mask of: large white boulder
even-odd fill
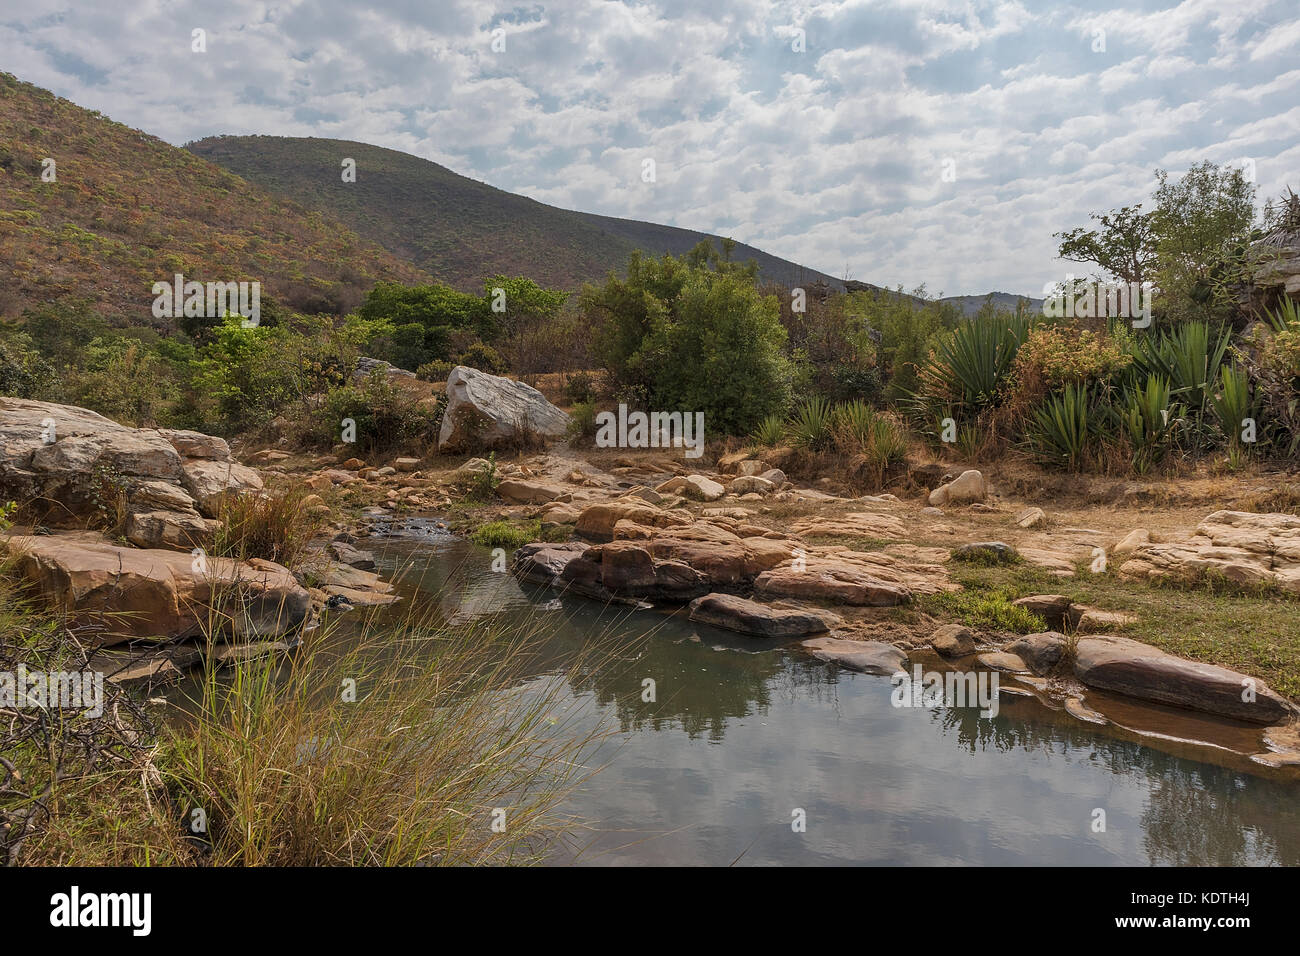
[[[561,437],[566,433],[570,419],[567,413],[553,405],[536,389],[523,383],[463,366],[456,366],[450,374],[447,383],[447,400],[438,445],[440,451],[473,451]]]

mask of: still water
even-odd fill
[[[793,651],[686,621],[682,614],[618,609],[521,585],[508,574],[490,572],[491,552],[451,537],[370,539],[385,578],[405,568],[399,589],[408,603],[434,607],[447,622],[529,620],[545,642],[535,681],[565,679],[564,702],[586,721],[609,730],[595,759],[604,768],[572,795],[563,808],[587,824],[552,857],[555,864],[737,864],[1094,865],[1121,864],[1250,865],[1300,864],[1300,787],[1293,772],[1268,771],[1221,747],[1201,747],[1089,725],[1034,700],[1003,695],[997,717],[981,719],[975,709],[895,708],[889,678],[853,673]],[[580,678],[569,676],[567,665],[585,644],[598,640],[620,652]],[[1151,719],[1170,737],[1179,726],[1213,738],[1213,727],[1175,712]],[[1220,736],[1231,742],[1258,732],[1229,727]],[[645,679],[655,683],[656,703],[642,702]],[[1104,832],[1097,832],[1098,811],[1104,811]]]

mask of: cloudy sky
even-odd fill
[[[947,294],[1000,290],[1035,295],[1073,266],[1055,259],[1052,232],[1084,223],[1089,212],[1148,199],[1156,167],[1178,172],[1199,159],[1252,163],[1262,198],[1300,184],[1300,5],[1294,0],[1124,0],[1083,3],[881,0],[805,3],[740,0],[584,1],[511,5],[473,0],[326,0],[319,2],[155,0],[12,0],[0,8],[0,69],[177,144],[219,132],[350,138],[417,154],[474,178],[559,206],[721,233],[838,276]],[[192,52],[192,30],[206,30],[206,53]],[[655,182],[642,181],[646,159],[654,160]]]

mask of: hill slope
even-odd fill
[[[603,279],[610,270],[622,272],[633,248],[655,255],[684,253],[708,235],[674,227],[560,209],[469,179],[431,161],[393,150],[344,140],[263,136],[222,136],[203,139],[187,145],[190,151],[268,189],[338,217],[363,236],[404,257],[442,281],[466,291],[481,291],[483,278],[495,274],[524,275],[551,287],[574,289],[583,282]],[[762,278],[793,284],[823,281],[841,289],[835,278],[738,243],[732,258],[757,260]],[[356,160],[356,182],[344,183],[341,164],[346,157]]]
[[[263,294],[296,308],[333,312],[355,306],[377,278],[427,282],[418,268],[359,236],[332,218],[270,193],[195,155],[0,72],[0,317],[70,295],[83,298],[114,324],[164,326],[173,320],[152,317],[152,285],[178,273],[202,281],[261,281]],[[55,160],[55,182],[41,180],[46,157]]]

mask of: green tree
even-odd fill
[[[1151,280],[1155,257],[1154,239],[1152,231],[1152,213],[1141,213],[1141,203],[1112,210],[1108,214],[1092,213],[1090,217],[1098,222],[1099,228],[1091,230],[1080,228],[1053,234],[1061,240],[1057,256],[1065,260],[1097,264],[1106,276],[1127,283],[1139,283]]]

